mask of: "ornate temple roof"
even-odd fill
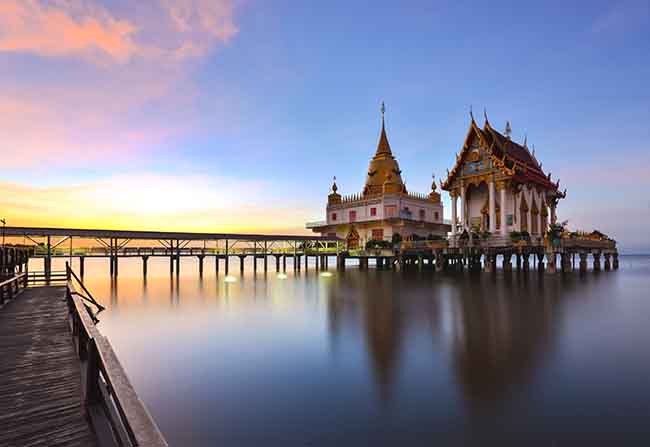
[[[385,107],[382,103],[382,109],[381,132],[375,155],[370,162],[367,175],[363,195],[369,195],[380,194],[386,190],[386,192],[406,192],[406,188],[401,176],[401,171],[397,162],[392,153],[385,129],[384,114]],[[388,188],[383,188],[385,184]]]
[[[550,177],[543,172],[541,165],[529,150],[526,144],[521,145],[513,141],[493,128],[487,119],[482,129],[476,124],[472,116],[469,130],[463,148],[457,158],[456,164],[450,172],[446,181],[442,183],[443,189],[449,190],[454,179],[460,172],[460,168],[464,162],[474,138],[478,138],[482,146],[487,149],[493,159],[495,165],[515,181],[521,183],[533,183],[545,189],[555,191],[559,197],[565,195],[559,192],[559,182],[551,182]]]

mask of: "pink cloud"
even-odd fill
[[[10,74],[0,73],[0,112],[4,118],[0,130],[0,143],[5,167],[33,166],[37,163],[71,166],[98,162],[118,164],[147,154],[155,146],[187,133],[200,124],[202,117],[195,112],[200,96],[192,79],[194,60],[205,56],[219,44],[227,44],[238,32],[234,19],[233,0],[159,0],[129,4],[126,10],[110,9],[96,0],[0,0],[0,59],[20,52],[37,56],[44,71],[54,66],[57,74],[46,80],[35,80],[32,72],[23,78],[17,70]],[[60,64],[59,59],[74,63]]]
[[[0,5],[0,52],[25,52],[51,57],[78,55],[100,63],[125,63],[134,58],[165,59],[173,60],[185,57],[195,57],[203,55],[217,42],[228,43],[239,31],[234,23],[234,8],[231,0],[159,0],[150,5],[148,16],[138,16],[130,18],[119,18],[95,0],[62,0],[51,2],[43,0],[4,0]]]
[[[19,52],[31,52],[46,56],[63,56],[76,53],[102,52],[119,62],[126,62],[138,48],[132,39],[137,27],[127,21],[114,19],[104,8],[96,6],[79,17],[73,17],[74,8],[71,3],[60,3],[48,4],[35,0],[6,0],[0,6],[0,51]]]

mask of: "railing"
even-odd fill
[[[114,252],[115,255],[122,256],[202,256],[202,255],[211,256],[216,255],[223,256],[227,253],[225,247],[213,248],[209,248],[189,247],[177,249],[173,249],[161,247],[125,247]],[[277,254],[291,254],[295,251],[293,247],[269,247],[265,251],[262,246],[254,247],[239,246],[228,248],[228,254],[231,255],[266,254],[272,255]],[[55,257],[103,256],[106,257],[110,256],[110,250],[103,247],[88,247],[74,249],[71,254],[68,250],[52,250],[51,255]],[[329,248],[321,247],[320,251],[336,251],[334,243],[329,243]],[[37,257],[43,257],[47,255],[47,251],[39,250],[35,253]],[[303,247],[297,247],[296,251],[301,254],[304,250]]]
[[[154,421],[137,395],[109,342],[99,331],[95,325],[96,319],[86,302],[90,302],[100,311],[104,308],[97,303],[70,267],[65,266],[70,278],[67,283],[66,298],[70,314],[72,332],[77,352],[82,363],[82,387],[86,410],[98,437],[115,445],[124,446],[143,446],[160,447],[168,445]],[[80,293],[77,289],[78,284],[84,293]]]
[[[28,271],[26,280],[29,286],[59,285],[62,285],[66,283],[68,278],[66,271],[52,271],[48,274],[47,272],[43,271]]]
[[[27,286],[27,273],[21,273],[1,282],[0,283],[0,305],[4,304],[4,302],[11,299],[21,291],[21,285],[23,289]]]

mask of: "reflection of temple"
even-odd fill
[[[542,165],[528,148],[526,140],[521,146],[510,139],[511,128],[508,122],[504,135],[495,130],[486,118],[483,128],[479,127],[472,116],[469,130],[462,149],[442,188],[450,192],[452,203],[452,235],[458,231],[458,221],[462,230],[488,231],[503,238],[511,231],[527,232],[532,235],[542,236],[550,222],[554,224],[556,217],[555,211],[558,200],[565,197],[565,193],[559,191],[559,182],[551,182],[551,176],[543,172]],[[460,196],[460,216],[457,216],[457,201]]]
[[[383,272],[371,276],[355,272],[339,277],[341,284],[332,290],[335,294],[328,297],[328,310],[331,335],[338,345],[363,341],[375,381],[382,396],[388,399],[401,364],[405,359],[403,353],[414,340],[421,337],[433,337],[432,353],[423,352],[419,355],[436,355],[435,348],[440,340],[449,340],[451,349],[450,363],[461,392],[467,401],[476,404],[498,400],[513,392],[518,385],[526,385],[543,359],[547,348],[553,342],[553,332],[558,316],[559,297],[572,289],[572,285],[560,280],[523,280],[516,278],[495,280],[487,276],[477,276],[470,282],[466,278],[446,282],[444,289],[431,287],[429,281]],[[448,339],[440,329],[451,328],[452,337]]]
[[[524,284],[513,284],[521,292],[517,293],[511,289],[513,285],[505,281],[488,285],[480,283],[490,280],[483,278],[477,282],[467,282],[458,285],[458,297],[453,302],[453,362],[458,383],[462,386],[466,399],[475,402],[496,400],[511,392],[515,386],[528,383],[551,340],[556,301],[550,293],[536,288],[536,281]]]
[[[363,334],[364,345],[373,374],[382,396],[387,397],[399,364],[403,333],[405,329],[403,318],[403,311],[399,307],[398,299],[394,292],[391,277],[385,274],[372,279],[366,275],[345,275],[345,285],[337,287],[338,293],[344,293],[344,296],[329,296],[328,303],[329,325],[333,337],[343,336],[356,338]]]
[[[339,194],[335,181],[332,186],[332,191],[328,198],[325,222],[306,225],[314,231],[326,235],[335,235],[346,239],[348,248],[356,248],[371,239],[378,240],[391,240],[394,233],[398,233],[403,237],[414,235],[425,237],[431,234],[445,236],[450,227],[443,223],[443,206],[434,180],[431,191],[427,194],[409,193],[401,175],[402,171],[392,153],[385,129],[382,103],[382,117],[380,138],[375,154],[370,163],[363,192],[360,194],[344,197]]]

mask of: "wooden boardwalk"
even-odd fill
[[[68,323],[68,308],[65,301],[66,287],[27,288],[18,297],[4,305],[0,310],[0,446],[97,446],[94,433],[85,416],[82,395],[80,363],[76,354]]]

